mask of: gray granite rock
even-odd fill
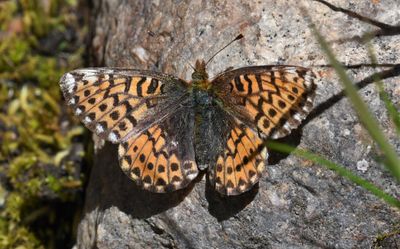
[[[380,67],[376,69],[385,80],[385,87],[399,108],[400,96],[399,80],[400,70],[400,27],[389,35],[377,27],[330,8],[321,1],[236,1],[147,1],[99,0],[94,2],[93,15],[92,60],[94,65],[119,66],[162,71],[190,79],[191,70],[188,64],[199,58],[207,58],[239,33],[245,34],[245,38],[226,49],[207,67],[211,77],[229,67],[271,64],[289,64],[313,67],[324,76],[318,85],[315,109],[300,128],[281,141],[316,152],[333,161],[344,165],[358,175],[369,180],[394,196],[400,197],[399,185],[377,161],[381,154],[359,121],[348,100],[343,96],[342,87],[332,69],[322,66],[328,63],[311,33],[299,8],[304,5],[320,31],[331,43],[339,59],[349,67],[348,73],[362,89],[358,91],[366,101],[393,145],[400,151],[400,143],[371,79],[374,69],[364,65],[369,63],[366,47],[356,39],[366,32],[375,32],[378,36],[372,40],[380,64],[397,64],[397,67]],[[186,189],[167,194],[155,194],[139,189],[122,173],[117,161],[117,147],[107,143],[96,155],[86,193],[85,211],[78,229],[77,248],[330,248],[370,248],[375,245],[393,249],[400,244],[398,235],[390,236],[390,242],[380,244],[375,241],[378,236],[395,231],[400,221],[399,212],[363,189],[321,166],[295,156],[271,153],[266,174],[252,191],[236,197],[221,197],[212,190],[204,177],[200,177]],[[366,1],[331,0],[330,3],[391,25],[397,25],[400,18],[400,2],[396,0]]]

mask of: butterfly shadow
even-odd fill
[[[207,200],[209,204],[209,208],[208,209],[210,214],[216,218],[220,222],[226,220],[235,215],[245,208],[249,204],[253,201],[257,194],[259,190],[259,183],[255,184],[252,189],[242,194],[234,196],[228,196],[222,195],[215,190],[212,185],[207,178],[205,195]]]
[[[300,127],[292,131],[291,134],[285,137],[279,139],[273,140],[279,143],[289,145],[294,148],[295,148],[300,144],[302,135],[302,126],[300,126]],[[268,165],[273,165],[277,164],[282,160],[288,157],[291,154],[276,152],[278,151],[268,150],[269,155],[268,160],[267,166],[266,168],[268,172]]]
[[[96,209],[103,211],[115,206],[121,211],[132,216],[134,218],[147,218],[165,211],[178,205],[191,191],[197,181],[193,181],[189,186],[183,189],[169,193],[158,194],[143,190],[124,174],[120,168],[117,156],[117,146],[108,143],[98,152],[92,169],[90,174],[90,178],[86,193],[86,200],[85,207],[86,213],[90,212]]]

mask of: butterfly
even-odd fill
[[[289,134],[291,130],[297,128],[312,108],[316,86],[314,82],[316,75],[309,69],[297,66],[271,65],[245,67],[226,71],[209,80],[205,60],[196,60],[191,82],[186,81],[172,75],[152,71],[118,68],[92,68],[78,69],[64,74],[59,83],[67,103],[87,128],[102,138],[118,145],[119,163],[122,169],[136,184],[149,191],[159,193],[171,192],[186,187],[202,170],[207,170],[210,183],[222,195],[238,195],[251,189],[259,180],[265,168],[268,154],[263,142],[268,138],[280,138]]]

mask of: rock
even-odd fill
[[[96,155],[86,193],[85,211],[78,229],[76,248],[343,248],[370,248],[378,236],[392,232],[400,221],[399,212],[367,191],[321,166],[296,156],[271,153],[266,173],[254,189],[242,195],[233,197],[221,197],[213,191],[203,175],[187,188],[170,194],[154,194],[140,189],[123,174],[118,164],[116,146],[107,143]],[[209,58],[220,48],[241,32],[246,38],[235,43],[218,55],[208,67],[209,75],[215,75],[229,67],[271,64],[289,64],[313,67],[324,76],[318,86],[315,108],[300,128],[282,141],[301,148],[306,148],[344,166],[398,198],[400,194],[399,186],[383,166],[376,161],[382,154],[361,125],[348,100],[343,96],[342,87],[333,70],[328,67],[317,67],[328,64],[311,33],[296,1],[135,1],[104,0],[94,1],[92,53],[94,65],[119,66],[162,71],[190,79],[191,69],[188,63],[193,64],[196,59]],[[367,66],[353,66],[369,63],[366,46],[359,42],[346,39],[380,29],[335,10],[319,1],[304,1],[304,5],[321,32],[331,43],[340,61],[349,66],[348,74],[363,88],[359,92],[366,101],[393,145],[400,151],[400,143],[374,85],[369,78],[374,70]],[[398,1],[355,1],[335,0],[333,4],[394,26],[400,17]],[[372,41],[380,63],[399,64],[400,37],[400,32],[394,35],[377,37]],[[385,87],[394,103],[400,103],[398,83],[394,77],[400,74],[399,69],[377,68],[376,71],[385,71]],[[368,170],[361,169],[358,162],[368,161]],[[399,245],[398,235],[389,245]]]
[[[369,166],[369,164],[367,160],[363,159],[360,161],[358,161],[356,165],[357,165],[357,170],[362,171],[364,173],[368,170]]]

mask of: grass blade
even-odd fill
[[[398,136],[400,136],[400,112],[398,112],[396,108],[389,98],[388,94],[387,93],[384,88],[382,80],[381,80],[377,74],[373,74],[375,75],[374,79],[379,95],[381,99],[384,103],[387,110],[389,116],[393,122]],[[371,62],[373,65],[377,65],[377,59],[372,45],[369,38],[366,42],[367,46],[369,55]]]

